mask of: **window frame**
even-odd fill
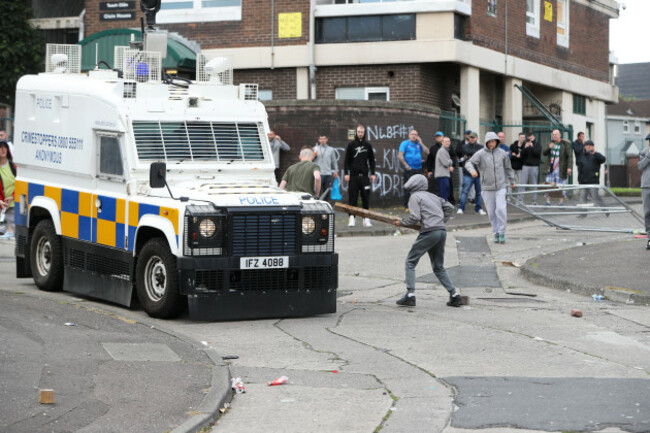
[[[641,135],[641,123],[639,120],[635,120],[634,123],[634,134]]]
[[[586,97],[582,95],[577,94],[573,94],[573,114],[581,115],[586,116],[586,107],[587,109]]]
[[[628,120],[624,120],[623,123],[623,133],[628,134],[629,134],[629,130],[630,130],[629,126],[629,122]]]
[[[499,0],[487,0],[487,16],[493,17],[497,17],[497,13],[498,9],[497,2]]]
[[[379,94],[384,93],[386,96],[385,102],[390,101],[390,86],[381,86],[363,87],[365,86],[351,87],[344,86],[335,88],[335,100],[362,100],[369,101],[369,94]],[[364,93],[364,99],[344,98],[340,98],[338,92],[342,89],[363,89]]]
[[[526,34],[531,37],[540,38],[541,14],[541,5],[540,0],[533,0],[533,7],[534,11],[530,12],[528,10],[528,3],[526,3]],[[534,21],[534,23],[529,23],[527,18],[532,18]]]
[[[349,43],[384,42],[393,41],[416,40],[417,36],[417,19],[416,14],[410,13],[398,13],[394,14],[379,14],[320,17],[316,19],[315,30],[315,44]],[[352,40],[349,33],[350,24],[350,20],[362,20],[364,19],[379,19],[379,26],[374,26],[379,32],[378,37],[360,38]],[[407,18],[412,23],[412,27],[408,27],[409,35],[400,34],[396,35],[392,30],[405,28],[405,26],[398,26],[394,23],[390,23],[390,19],[398,19],[397,17]],[[328,23],[335,21],[344,24],[345,31],[340,28],[338,37],[332,38],[326,38]],[[354,28],[362,26],[358,25]]]
[[[120,182],[124,182],[125,178],[126,168],[125,160],[122,154],[121,143],[121,135],[115,133],[105,132],[103,131],[96,134],[97,139],[96,156],[96,178],[106,180]],[[121,165],[122,173],[120,174],[102,172],[102,145],[103,139],[114,139],[117,146],[117,151]]]
[[[558,29],[563,28],[564,32],[564,36],[557,32],[557,45],[567,48],[569,47],[570,16],[569,12],[570,10],[570,0],[557,0],[556,9],[559,9],[558,5],[562,3],[561,9],[563,18],[563,26],[560,25],[560,15],[558,12],[556,15],[557,24],[556,28]]]
[[[167,9],[161,8],[156,17],[156,23],[161,24],[185,23],[198,22],[231,21],[242,21],[242,0],[239,0],[239,6],[202,6],[203,0],[162,0],[162,4],[175,2],[192,3],[193,8]]]

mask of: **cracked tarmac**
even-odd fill
[[[336,247],[341,256],[337,313],[307,318],[210,323],[181,320],[160,323],[170,330],[206,344],[221,353],[239,357],[228,361],[232,377],[242,377],[247,393],[234,395],[230,408],[216,423],[211,432],[369,432],[519,433],[545,431],[596,431],[612,433],[650,431],[647,398],[650,394],[650,319],[647,306],[602,302],[572,292],[539,286],[524,279],[519,268],[501,265],[500,260],[522,264],[536,256],[569,248],[585,238],[584,232],[559,232],[531,220],[509,225],[507,245],[492,244],[490,229],[484,228],[448,232],[446,267],[456,274],[461,292],[470,297],[470,305],[460,308],[446,307],[447,293],[432,277],[428,260],[422,260],[417,268],[417,308],[396,307],[395,302],[404,292],[403,262],[415,236],[337,238]],[[590,244],[623,240],[623,234],[589,233]],[[272,388],[265,383],[285,374],[290,383]],[[570,309],[580,308],[585,315],[579,319],[569,316]],[[140,310],[128,314],[144,318]]]

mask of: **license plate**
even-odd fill
[[[244,257],[240,259],[240,269],[262,269],[285,268],[289,268],[289,260],[288,256],[275,256],[271,257]]]

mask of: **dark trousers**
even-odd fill
[[[277,183],[280,184],[282,179],[280,175],[280,168],[275,168],[274,172]]]
[[[449,193],[448,202],[453,205],[455,206],[456,202],[454,194],[454,190],[453,181],[454,173],[451,173],[449,179]]]
[[[327,191],[332,185],[332,180],[333,176],[331,175],[321,175],[321,190],[322,200],[324,200],[329,201],[331,196],[331,190]]]
[[[359,195],[361,195],[362,205],[363,209],[369,209],[370,181],[368,175],[362,173],[356,174],[351,173],[348,192],[349,196],[349,205],[356,207]]]
[[[423,174],[423,169],[412,169],[410,170],[404,170],[404,172],[403,179],[405,185],[407,182],[413,175],[418,174]],[[404,203],[406,208],[408,208],[408,203],[410,196],[410,192],[405,189],[404,190]]]
[[[449,201],[450,189],[450,177],[438,177],[434,179],[436,179],[438,186],[439,193],[438,196],[448,201]]]

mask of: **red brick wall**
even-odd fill
[[[271,2],[267,0],[242,0],[242,21],[225,21],[158,25],[158,27],[177,33],[200,44],[202,49],[244,47],[249,46],[271,46]],[[309,31],[309,1],[275,0],[274,13],[274,20],[275,45],[301,45],[308,43]],[[89,35],[107,29],[140,27],[140,20],[139,1],[135,0],[138,9],[137,20],[111,22],[99,21],[99,6],[100,0],[86,0],[86,34]],[[278,38],[278,23],[277,14],[282,13],[302,12],[302,38]]]
[[[408,65],[382,65],[319,67],[316,73],[317,95],[318,99],[335,99],[335,89],[339,87],[381,87],[388,86],[390,90],[390,100],[396,102],[407,102],[425,104],[439,107],[444,110],[450,109],[451,93],[458,93],[459,66],[453,64],[441,63],[442,64]]]
[[[544,20],[543,1],[541,0],[541,21],[539,38],[526,36],[526,15],[525,0],[508,2],[508,53],[521,58],[605,82],[609,81],[609,17],[591,8],[575,2],[570,2],[570,12],[569,47],[565,48],[557,45],[557,31],[556,0],[551,0],[553,7],[553,22]],[[498,1],[497,17],[487,16],[487,1],[472,1],[472,16],[467,26],[467,38],[476,44],[501,52],[505,52],[505,1]]]
[[[242,70],[234,70],[233,84],[248,83],[257,83],[260,90],[273,90],[273,99],[296,99],[296,69],[292,68],[282,68],[280,69],[264,69]]]

